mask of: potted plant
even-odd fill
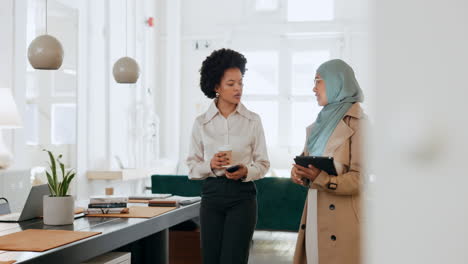
[[[43,222],[47,225],[65,225],[72,224],[74,220],[74,200],[73,196],[67,194],[70,184],[76,173],[72,170],[66,171],[65,166],[61,161],[62,155],[60,154],[56,159],[50,150],[43,150],[48,152],[50,162],[49,167],[49,171],[46,172],[50,194],[49,196],[44,196],[43,201]],[[60,173],[62,177],[58,177]]]

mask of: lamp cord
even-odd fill
[[[48,0],[46,0],[45,3],[45,8],[46,6],[45,11],[45,26],[46,36],[48,33],[48,29],[47,31],[48,24],[47,26],[48,14]]]
[[[125,15],[126,31],[125,36],[126,52],[126,56],[128,56],[128,27],[128,0],[126,0],[125,4],[126,4],[125,11]]]

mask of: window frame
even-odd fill
[[[292,34],[279,34],[276,36],[257,36],[253,38],[250,34],[236,34],[232,42],[232,47],[242,53],[263,51],[268,50],[276,50],[279,56],[278,63],[278,95],[256,94],[251,93],[243,95],[243,102],[256,101],[277,102],[278,106],[278,126],[277,128],[278,138],[277,142],[267,142],[268,152],[279,151],[293,155],[299,155],[304,145],[294,145],[292,137],[294,129],[301,129],[293,127],[293,122],[292,115],[294,102],[308,102],[315,103],[315,97],[312,92],[312,83],[310,95],[294,95],[292,90],[293,82],[292,76],[293,56],[294,52],[298,52],[320,50],[330,50],[330,58],[342,58],[344,50],[344,33],[326,33],[302,34],[298,35],[294,33]],[[276,167],[272,163],[272,169],[286,169],[282,167]],[[305,138],[305,126],[303,129]],[[247,69],[249,67],[247,62]],[[249,74],[247,70],[246,74]]]

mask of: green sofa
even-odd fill
[[[261,230],[274,230],[297,231],[299,227],[302,212],[307,192],[307,189],[291,182],[289,178],[266,177],[260,180],[255,181],[257,188],[258,214],[258,220],[256,229]],[[152,175],[152,193],[170,193],[175,195],[188,196],[200,196],[203,181],[189,180],[186,175]]]

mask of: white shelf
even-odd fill
[[[154,170],[146,169],[122,169],[124,170],[104,171],[88,171],[87,174],[87,178],[90,180],[131,180],[147,178],[151,176],[153,171]]]
[[[110,170],[91,170],[87,172],[87,178],[90,180],[124,180],[122,181],[139,179],[148,178],[155,174],[175,174],[177,171],[177,162],[169,160],[159,160],[155,162],[155,168],[140,168],[132,169]]]

